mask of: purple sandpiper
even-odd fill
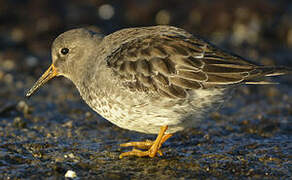
[[[225,101],[230,95],[230,90],[245,84],[269,84],[265,77],[287,74],[292,72],[290,68],[285,67],[265,66],[257,65],[238,56],[225,52],[210,43],[179,28],[168,26],[144,27],[123,29],[106,36],[102,35],[86,28],[82,28],[70,30],[58,36],[52,46],[52,64],[29,91],[26,96],[30,96],[42,85],[55,76],[64,76],[74,83],[86,103],[99,114],[117,126],[130,130],[151,134],[158,134],[156,141],[135,142],[125,143],[120,146],[134,146],[133,151],[121,153],[120,158],[131,155],[153,157],[158,154],[162,155],[160,148],[163,143],[176,132],[198,124],[208,113],[213,111]]]

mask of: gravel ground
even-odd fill
[[[58,34],[72,28],[83,26],[95,26],[102,32],[107,34],[124,27],[142,26],[160,24],[168,24],[181,27],[195,34],[199,34],[223,48],[227,49],[261,64],[272,64],[292,66],[292,2],[285,0],[280,1],[264,0],[249,1],[243,0],[235,2],[230,0],[214,1],[180,1],[168,0],[156,1],[134,0],[114,1],[92,0],[77,1],[37,0],[0,0],[0,179],[62,179],[66,177],[114,179],[148,179],[152,178],[169,179],[183,178],[190,179],[292,179],[292,75],[272,79],[280,83],[276,85],[244,86],[237,90],[231,100],[219,111],[212,114],[194,128],[176,134],[163,145],[164,157],[147,158],[127,157],[120,160],[119,154],[130,149],[119,148],[120,143],[156,138],[155,136],[137,133],[122,129],[108,122],[91,110],[81,99],[73,84],[64,78],[57,78],[49,83],[30,99],[25,99],[24,94],[50,64],[50,45]]]

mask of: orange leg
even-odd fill
[[[161,156],[163,155],[162,150],[161,152],[160,148],[165,141],[173,135],[171,134],[165,134],[166,130],[167,130],[168,126],[162,126],[158,135],[155,141],[146,140],[145,142],[131,142],[122,144],[119,146],[126,147],[132,146],[134,147],[132,151],[126,152],[121,154],[119,157],[122,158],[126,156],[132,156],[145,157],[143,156],[155,157],[157,153]],[[136,149],[136,148],[143,149],[149,149],[146,151],[144,151]]]

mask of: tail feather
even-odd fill
[[[283,66],[273,67],[263,66],[265,67],[259,67],[259,70],[261,70],[264,76],[268,77],[272,76],[276,76],[288,74],[292,74],[292,68],[284,67]]]
[[[249,74],[248,79],[251,79],[265,77],[276,76],[288,74],[292,74],[292,69],[290,68],[285,67],[281,66],[257,66],[259,67],[255,67]]]
[[[250,72],[248,77],[246,78],[245,83],[246,84],[274,84],[274,83],[267,80],[262,81],[263,78],[265,77],[278,76],[288,74],[292,74],[292,68],[285,67],[281,66],[258,66],[260,67],[256,67],[253,71]]]
[[[245,82],[244,84],[251,85],[271,85],[280,84],[276,82],[264,81],[257,81],[251,82],[253,81],[247,81],[249,82]]]

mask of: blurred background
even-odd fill
[[[167,24],[177,26],[183,28],[192,33],[198,34],[223,48],[233,51],[250,59],[266,64],[272,64],[276,62],[280,64],[285,61],[291,66],[292,30],[292,3],[288,0],[260,0],[252,1],[240,0],[235,3],[231,0],[215,1],[206,1],[202,0],[190,1],[166,0],[157,1],[153,0],[134,0],[114,1],[92,0],[17,0],[0,0],[0,61],[1,65],[0,72],[0,79],[6,76],[5,81],[9,81],[13,79],[13,75],[15,71],[27,72],[38,76],[40,68],[42,69],[49,64],[50,48],[52,42],[60,33],[73,28],[87,26],[96,26],[103,34],[108,34],[120,29],[128,27],[147,26],[162,24]]]
[[[63,177],[67,170],[74,169],[79,177],[103,177],[111,179],[127,177],[139,178],[144,177],[184,177],[188,178],[203,177],[248,177],[289,178],[291,174],[291,129],[292,103],[291,76],[282,77],[277,79],[281,84],[277,86],[249,86],[242,88],[222,113],[216,114],[192,131],[179,133],[166,146],[173,150],[168,150],[166,159],[154,159],[164,171],[157,171],[155,162],[147,159],[133,159],[126,161],[117,161],[119,153],[126,150],[120,150],[117,144],[132,140],[141,140],[154,137],[124,130],[112,125],[96,115],[82,101],[72,83],[62,77],[50,82],[29,100],[24,99],[24,94],[51,63],[50,54],[50,46],[57,35],[69,29],[86,26],[93,26],[103,33],[108,34],[123,28],[164,24],[173,25],[199,35],[222,48],[259,63],[269,65],[284,65],[292,67],[292,0],[219,0],[194,0],[190,1],[172,0],[125,0],[119,1],[87,0],[0,0],[0,177],[22,178],[48,176],[58,176]],[[188,160],[189,164],[181,163]],[[33,172],[37,166],[37,171]]]

